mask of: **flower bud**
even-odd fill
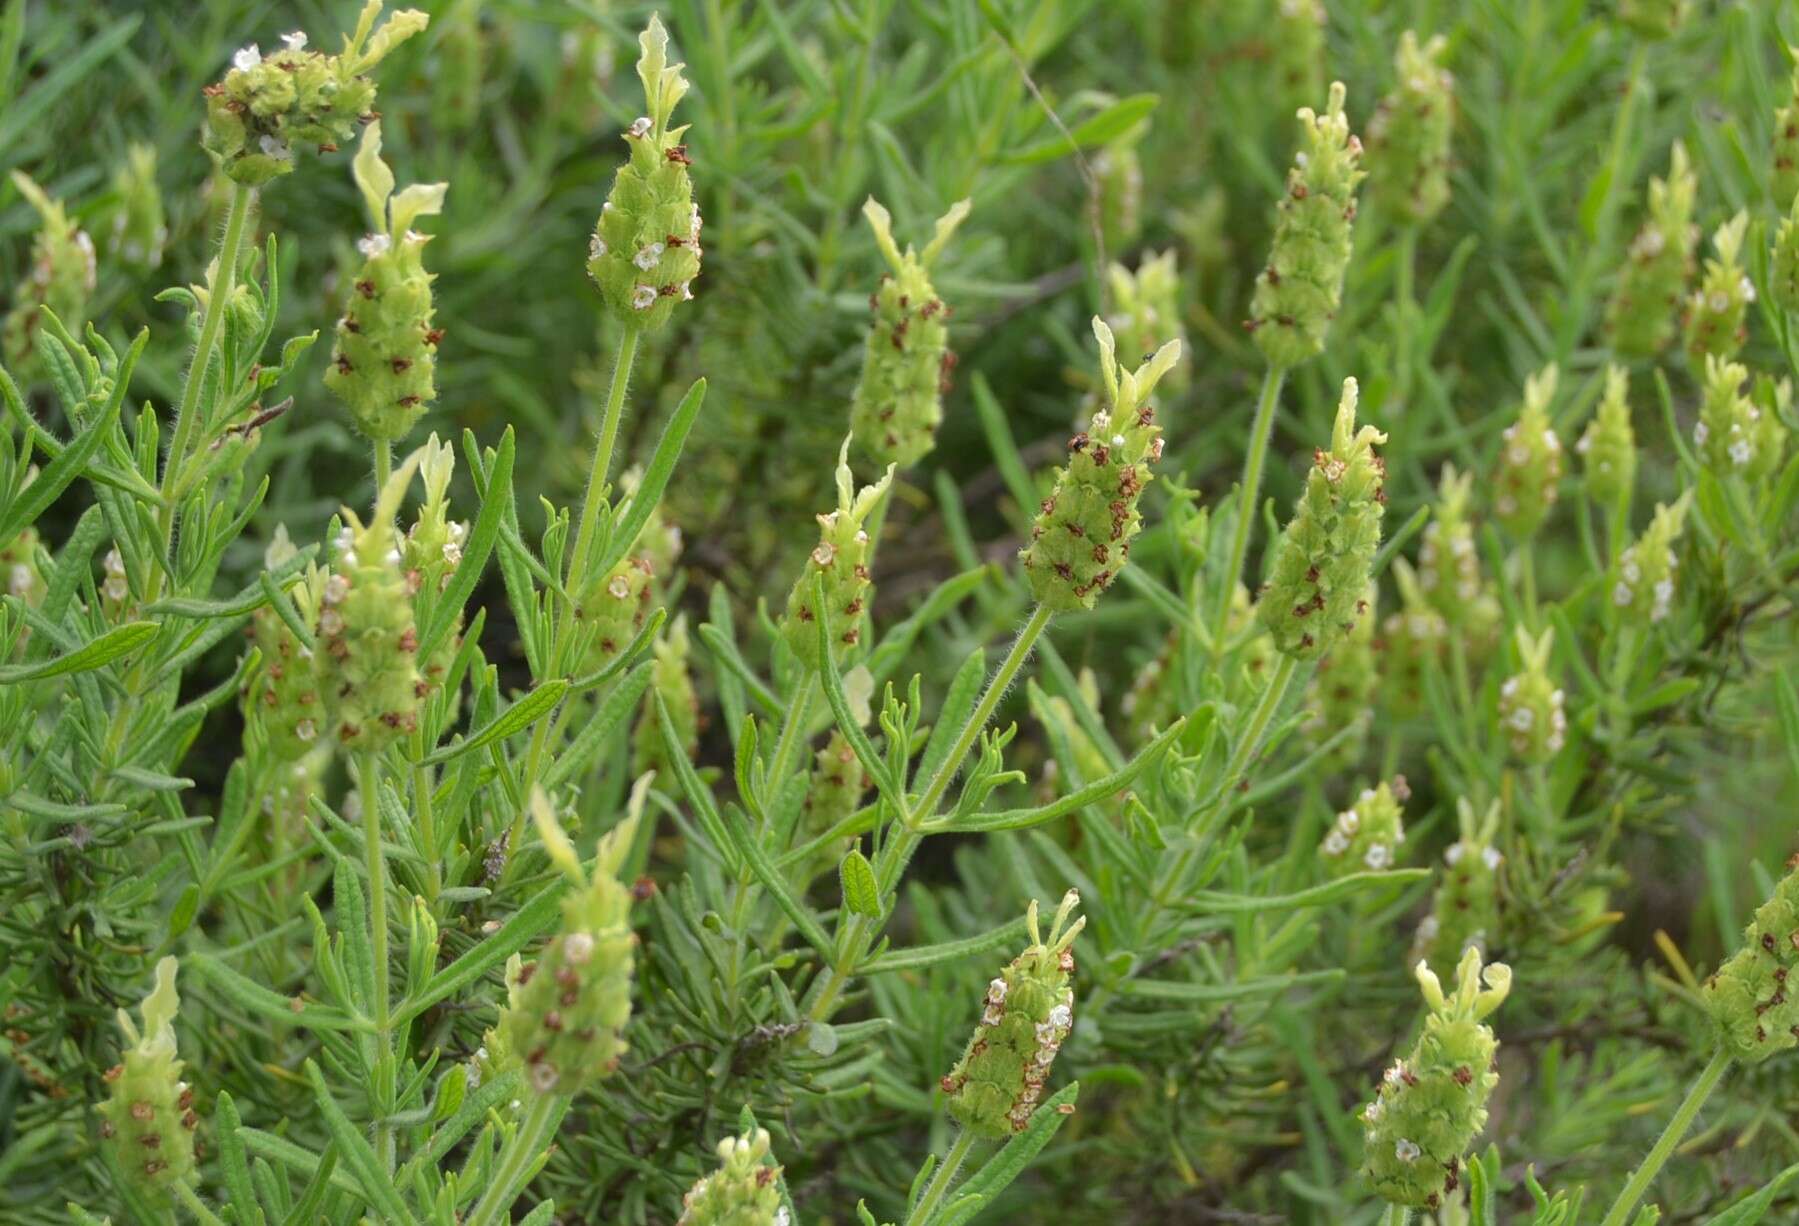
[[[1276,649],[1298,660],[1316,659],[1326,653],[1368,613],[1366,594],[1380,538],[1380,525],[1385,507],[1385,463],[1372,449],[1387,436],[1370,425],[1356,429],[1357,383],[1352,377],[1344,381],[1329,451],[1316,451],[1304,492],[1275,550],[1270,578],[1257,604],[1259,619],[1272,635]]]
[[[440,212],[447,184],[415,185],[395,194],[392,170],[380,159],[381,129],[377,120],[367,126],[352,169],[376,229],[357,244],[365,257],[355,279],[344,316],[338,322],[332,361],[325,374],[326,385],[345,403],[357,428],[370,439],[393,441],[405,436],[435,398],[434,371],[440,331],[433,326],[432,275],[423,270],[422,253],[428,238],[411,228],[416,218]]]
[[[1661,40],[1672,36],[1684,22],[1692,0],[1617,0],[1617,11],[1620,21],[1641,37],[1652,40]]]
[[[162,196],[156,180],[157,158],[155,146],[134,142],[128,149],[126,161],[113,173],[112,188],[116,199],[110,215],[109,252],[115,258],[137,269],[150,271],[160,265],[169,238]]]
[[[1499,920],[1499,875],[1505,859],[1493,844],[1498,822],[1498,805],[1492,806],[1477,828],[1470,804],[1465,799],[1458,802],[1461,837],[1444,852],[1445,869],[1433,897],[1431,912],[1421,922],[1416,933],[1415,953],[1429,965],[1445,969],[1453,967],[1472,950],[1485,954],[1489,938],[1497,931]]]
[[[1706,260],[1700,283],[1688,298],[1685,325],[1685,343],[1688,360],[1695,374],[1701,370],[1708,355],[1728,359],[1738,354],[1747,339],[1746,308],[1755,298],[1755,288],[1739,261],[1748,220],[1747,210],[1739,210],[1732,219],[1720,225],[1713,235],[1714,258]]]
[[[0,589],[32,608],[38,608],[47,594],[47,583],[40,569],[36,555],[39,537],[35,526],[27,525],[9,541],[0,542]]]
[[[929,268],[971,208],[969,200],[958,201],[936,224],[932,239],[921,255],[909,245],[902,255],[893,238],[889,212],[870,196],[862,208],[890,270],[869,300],[874,319],[866,336],[862,369],[851,405],[851,432],[877,461],[907,467],[931,452],[942,415],[942,396],[949,388],[956,358],[947,346],[947,320],[951,310],[938,297],[928,276]]]
[[[1622,552],[1614,564],[1611,580],[1611,603],[1621,616],[1648,619],[1652,624],[1664,620],[1671,611],[1678,560],[1673,548],[1682,531],[1689,495],[1685,495],[1671,507],[1658,504],[1651,524],[1636,542]]]
[[[1421,46],[1414,31],[1404,31],[1395,61],[1397,86],[1381,100],[1368,124],[1371,189],[1384,206],[1416,225],[1433,219],[1448,202],[1450,145],[1456,110],[1453,76],[1436,62],[1448,43],[1442,35],[1435,35]]]
[[[1297,112],[1303,128],[1303,148],[1297,152],[1277,212],[1269,260],[1257,280],[1247,325],[1271,367],[1291,368],[1323,351],[1326,333],[1340,305],[1343,279],[1351,255],[1351,232],[1356,210],[1355,189],[1362,178],[1360,141],[1350,133],[1343,107],[1346,92],[1340,81],[1331,86],[1327,111],[1322,117],[1304,106]]]
[[[1777,109],[1774,118],[1772,144],[1772,175],[1771,188],[1776,209],[1784,213],[1799,203],[1799,51],[1789,46],[1787,55],[1795,61],[1787,105]]]
[[[1512,971],[1502,962],[1482,967],[1481,954],[1470,948],[1456,965],[1456,989],[1447,997],[1436,974],[1420,961],[1415,971],[1428,1008],[1423,1030],[1409,1055],[1388,1068],[1374,1098],[1359,1114],[1365,1126],[1365,1152],[1361,1173],[1379,1195],[1391,1203],[1421,1210],[1435,1210],[1458,1188],[1464,1152],[1487,1124],[1487,1101],[1499,1079],[1495,1061],[1498,1041],[1483,1020],[1497,1009],[1509,993]]]
[[[1496,492],[1493,509],[1500,523],[1516,538],[1524,541],[1534,535],[1557,500],[1564,464],[1560,440],[1550,423],[1548,407],[1554,398],[1559,370],[1553,363],[1527,379],[1519,419],[1502,431],[1502,445],[1494,478]]]
[[[689,87],[679,65],[667,62],[668,35],[655,14],[639,40],[641,52],[636,68],[645,90],[647,114],[634,120],[623,135],[629,148],[629,161],[619,169],[590,241],[587,268],[609,310],[629,328],[655,329],[668,322],[676,302],[693,298],[691,283],[701,270],[700,213],[693,199],[687,146],[680,141],[686,128],[667,126],[674,109]]]
[[[416,661],[418,634],[414,609],[392,520],[420,458],[416,453],[391,474],[366,527],[347,506],[342,512],[347,522],[319,599],[315,663],[320,691],[332,706],[335,736],[345,746],[380,751],[416,729],[421,698],[428,688]]]
[[[264,604],[253,611],[247,634],[262,656],[258,672],[247,682],[242,701],[247,734],[281,762],[294,762],[326,742],[320,735],[328,730],[327,704],[320,690],[313,651],[289,627],[272,606]],[[311,566],[288,592],[301,619],[316,625],[326,576],[317,566]],[[279,525],[265,555],[265,567],[273,571],[296,553],[283,525]]]
[[[1113,307],[1107,318],[1115,337],[1115,349],[1127,355],[1152,353],[1164,342],[1178,339],[1186,350],[1186,338],[1181,322],[1179,299],[1180,277],[1175,249],[1171,247],[1162,253],[1145,255],[1134,274],[1120,263],[1112,263],[1107,272]],[[1188,371],[1178,364],[1165,375],[1161,385],[1168,395],[1176,395],[1187,386]]]
[[[1656,356],[1673,339],[1678,312],[1693,272],[1694,256],[1700,232],[1692,220],[1697,183],[1683,145],[1677,141],[1672,148],[1668,179],[1650,179],[1648,216],[1631,243],[1607,311],[1605,326],[1614,350],[1621,356],[1644,358]]]
[[[176,1038],[172,1023],[180,1004],[175,985],[177,961],[166,956],[155,966],[156,986],[140,1006],[144,1026],[141,1034],[124,1009],[118,1011],[118,1023],[127,1043],[121,1062],[105,1074],[111,1097],[99,1106],[101,1141],[111,1150],[122,1178],[140,1195],[159,1205],[168,1203],[168,1187],[195,1178],[194,1133],[198,1123],[191,1089],[180,1078],[184,1063],[176,1057]]]
[[[95,249],[89,236],[67,213],[61,201],[51,199],[31,178],[16,169],[11,176],[13,185],[38,214],[41,222],[33,237],[27,270],[12,294],[13,305],[0,326],[0,355],[8,369],[23,380],[37,377],[36,334],[42,323],[42,308],[49,307],[73,335],[81,335],[88,302],[97,284]]]
[[[1138,505],[1164,445],[1149,399],[1157,384],[1180,359],[1181,343],[1172,339],[1133,372],[1117,363],[1112,329],[1096,315],[1092,325],[1100,347],[1100,363],[1106,407],[1094,414],[1088,429],[1070,439],[1068,464],[1057,471],[1054,491],[1043,503],[1031,531],[1030,543],[1019,553],[1035,598],[1055,613],[1091,607],[1127,562],[1130,543],[1142,525]]]
[[[684,614],[675,617],[652,646],[651,687],[666,706],[671,722],[685,753],[691,759],[697,751],[700,716],[699,701],[689,669],[690,643]],[[634,734],[633,774],[663,770],[668,764],[661,723],[655,712],[655,703],[651,701],[645,704]]]
[[[1143,180],[1141,160],[1134,139],[1127,136],[1106,145],[1095,153],[1089,165],[1097,188],[1097,205],[1101,231],[1108,248],[1119,249],[1130,247],[1141,233]]]
[[[718,1144],[719,1169],[695,1183],[683,1197],[683,1210],[676,1226],[790,1226],[790,1214],[782,1200],[779,1183],[782,1168],[769,1158],[770,1137],[766,1130],[758,1128],[739,1137],[727,1137]]]
[[[425,28],[430,18],[418,9],[397,10],[379,30],[373,28],[383,0],[368,0],[342,53],[329,55],[307,49],[308,38],[302,31],[283,35],[283,48],[264,57],[255,43],[238,49],[222,81],[205,88],[207,114],[201,143],[223,172],[238,183],[256,188],[294,169],[294,145],[308,142],[329,153],[350,139],[358,125],[374,119],[375,84],[364,75],[399,44]]]
[[[575,852],[540,788],[533,792],[530,805],[536,827],[552,863],[574,884],[561,903],[561,926],[532,963],[508,966],[509,999],[489,1046],[521,1061],[530,1087],[539,1094],[573,1096],[598,1086],[615,1068],[627,1045],[621,1035],[631,1013],[631,985],[638,938],[629,925],[633,891],[616,876],[632,843],[650,780],[644,775],[633,789],[626,819],[599,841],[591,876],[584,874]]]
[[[1788,861],[1788,872],[1745,929],[1743,946],[1704,983],[1704,999],[1718,1029],[1720,1042],[1731,1055],[1747,1063],[1757,1063],[1778,1052],[1799,1046],[1799,961],[1799,855]]]
[[[1394,867],[1406,838],[1402,818],[1402,803],[1410,794],[1403,775],[1396,775],[1391,785],[1383,781],[1374,788],[1361,790],[1354,805],[1341,812],[1319,845],[1319,855],[1327,875],[1334,877],[1365,871],[1383,871]]]
[[[890,464],[880,481],[857,491],[848,461],[850,438],[845,438],[835,476],[839,500],[838,509],[816,517],[820,526],[819,544],[811,551],[789,596],[781,626],[789,647],[810,669],[823,666],[818,654],[817,621],[822,612],[816,606],[815,577],[823,575],[825,605],[822,614],[833,657],[839,660],[859,641],[862,616],[873,596],[872,578],[866,564],[870,551],[870,537],[863,526],[890,484],[895,467]]]
[[[1747,394],[1748,370],[1739,364],[1710,355],[1706,356],[1704,396],[1692,438],[1703,465],[1722,479],[1736,474],[1754,483],[1778,469],[1787,432],[1779,419],[1777,386],[1770,380],[1765,394],[1770,403],[1767,411]]]
[[[1627,504],[1634,487],[1636,468],[1636,445],[1628,398],[1628,372],[1615,362],[1607,367],[1605,390],[1596,413],[1574,448],[1582,458],[1588,491],[1595,501],[1605,505]]]
[[[1315,741],[1322,741],[1349,727],[1353,730],[1327,761],[1340,768],[1360,760],[1372,720],[1373,701],[1382,681],[1375,644],[1377,585],[1371,581],[1363,593],[1368,609],[1355,625],[1318,663],[1307,704],[1317,713],[1307,726]]]
[[[1564,693],[1548,674],[1549,655],[1553,644],[1553,629],[1546,629],[1540,637],[1533,638],[1523,626],[1516,629],[1516,641],[1522,667],[1520,672],[1508,678],[1501,686],[1498,708],[1501,729],[1515,758],[1527,764],[1541,764],[1551,759],[1564,745],[1567,725],[1564,710]]]
[[[983,1004],[983,1012],[964,1055],[941,1081],[951,1115],[977,1136],[1001,1138],[1023,1129],[1034,1111],[1059,1048],[1072,1027],[1074,957],[1070,946],[1085,923],[1084,917],[1063,928],[1080,898],[1070,889],[1060,904],[1046,942],[1039,934],[1036,901],[1031,902],[1026,915],[1031,944],[990,982]]]
[[[1431,522],[1424,527],[1419,556],[1418,587],[1432,606],[1442,613],[1447,624],[1464,633],[1471,644],[1485,643],[1501,615],[1495,597],[1482,576],[1473,525],[1467,509],[1474,475],[1458,473],[1453,465],[1445,464],[1440,478],[1438,499]]]
[[[122,555],[116,546],[108,550],[102,561],[102,569],[105,577],[99,586],[99,592],[102,610],[110,623],[119,624],[127,620],[131,609],[131,588]]]

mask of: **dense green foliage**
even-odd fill
[[[956,1224],[967,1220],[1769,1224],[1798,1217],[1799,787],[1799,206],[1792,0],[427,0],[421,6],[0,2],[0,994],[0,1222]]]

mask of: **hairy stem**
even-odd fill
[[[1272,424],[1286,372],[1284,368],[1269,366],[1266,370],[1253,423],[1236,505],[1230,554],[1216,595],[1213,619],[1213,657],[1222,653],[1232,596],[1236,583],[1240,581],[1260,494],[1260,488],[1272,431]]]
[[[976,1138],[972,1131],[965,1129],[959,1132],[952,1146],[938,1167],[916,1206],[906,1220],[906,1226],[928,1226],[957,1173],[974,1145]]]
[[[374,502],[378,503],[391,475],[392,467],[392,442],[385,439],[378,439],[373,443],[373,463],[375,494]]]
[[[1721,1046],[1701,1073],[1653,1147],[1621,1191],[1600,1226],[1622,1226],[1676,1146],[1691,1126],[1706,1101],[1732,1063],[1732,1056]]]
[[[509,1207],[521,1192],[542,1149],[552,1136],[572,1100],[565,1096],[533,1094],[526,1115],[503,1145],[485,1193],[465,1220],[464,1226],[489,1226],[510,1221]]]
[[[386,910],[386,868],[381,836],[379,753],[365,750],[360,758],[359,769],[367,874],[369,879],[372,950],[377,1037],[381,1063],[377,1071],[375,1093],[378,1114],[384,1114],[393,1107],[391,1087],[385,1084],[389,1075],[378,1070],[391,1070],[391,1014],[389,937]],[[391,1129],[379,1122],[375,1126],[376,1147],[387,1170],[393,1170],[394,1140]]]
[[[224,1221],[202,1201],[190,1183],[177,1180],[172,1186],[176,1198],[189,1213],[203,1226],[225,1226]]]
[[[586,576],[593,535],[597,527],[601,495],[604,488],[621,421],[630,376],[635,360],[640,332],[635,326],[625,331],[617,354],[600,433],[595,449],[569,565],[568,588],[571,598],[575,596]],[[566,638],[566,630],[557,637]]]

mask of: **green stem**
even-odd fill
[[[906,1220],[906,1226],[928,1226],[956,1174],[974,1145],[976,1138],[972,1131],[965,1129],[959,1132],[951,1148],[937,1168],[932,1179],[918,1203]]]
[[[979,735],[985,728],[999,702],[1010,687],[1052,615],[1047,605],[1039,604],[991,679],[986,690],[933,778],[908,818],[908,825],[915,826],[917,822],[931,817]]]
[[[592,538],[597,526],[601,498],[620,426],[627,389],[637,350],[640,330],[633,326],[625,331],[617,354],[600,434],[595,449],[568,571],[568,588],[571,598],[575,597],[586,575]]]
[[[392,467],[392,442],[385,439],[379,439],[374,442],[373,456],[374,468],[375,502],[378,503],[391,475]]]
[[[1222,653],[1232,598],[1236,585],[1240,580],[1260,494],[1260,487],[1272,430],[1272,422],[1286,373],[1285,368],[1269,366],[1266,370],[1257,406],[1236,505],[1230,554],[1215,600],[1213,624],[1213,653],[1215,658]]]
[[[389,1113],[393,1105],[391,1089],[383,1070],[391,1070],[391,1016],[389,936],[386,909],[386,868],[381,836],[379,753],[368,749],[360,757],[359,768],[366,863],[370,895],[370,916],[377,1036],[380,1063],[376,1071],[375,1097],[378,1118]],[[378,1121],[375,1127],[376,1147],[388,1172],[393,1169],[394,1141],[391,1129]]]
[[[1409,407],[1412,378],[1411,336],[1416,309],[1415,294],[1415,271],[1418,236],[1418,226],[1408,223],[1401,228],[1396,278],[1396,297],[1401,314],[1395,337],[1395,367],[1399,382],[1401,405]]]
[[[185,1181],[178,1180],[172,1185],[177,1200],[204,1226],[225,1226],[224,1221],[202,1201],[192,1186]]]
[[[162,486],[163,504],[159,511],[159,524],[165,554],[172,539],[176,507],[175,496],[186,467],[187,454],[197,429],[198,404],[208,368],[221,331],[225,307],[233,291],[244,234],[254,193],[251,188],[234,180],[225,227],[216,258],[216,271],[209,289],[199,337],[184,382],[176,416],[174,432],[164,468]],[[152,567],[149,579],[149,599],[154,600],[160,588],[160,572]]]
[[[772,798],[784,781],[789,762],[797,745],[805,740],[805,729],[809,721],[813,699],[817,688],[813,674],[808,674],[799,682],[798,691],[791,699],[784,718],[782,728],[768,772],[768,800]]]
[[[1624,1226],[1627,1218],[1688,1129],[1732,1062],[1732,1056],[1721,1047],[1701,1073],[1653,1147],[1614,1201],[1600,1226]]]
[[[486,1192],[465,1220],[464,1226],[488,1226],[509,1221],[510,1206],[520,1193],[544,1145],[554,1133],[571,1100],[565,1097],[532,1093],[529,1110],[503,1147]]]
[[[1408,1226],[1412,1219],[1413,1213],[1411,1209],[1405,1206],[1397,1204],[1390,1204],[1382,1222],[1389,1226]]]

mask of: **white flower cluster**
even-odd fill
[[[1619,561],[1619,578],[1613,589],[1613,603],[1621,608],[1630,606],[1637,599],[1637,591],[1643,579],[1641,567],[1636,556],[1636,547],[1632,546],[1621,555]],[[1677,564],[1677,557],[1671,549],[1666,552],[1667,574],[1653,584],[1652,592],[1653,598],[1649,615],[1651,623],[1663,620],[1669,613],[1674,592],[1673,573]]]
[[[1059,1049],[1072,1027],[1072,988],[1065,988],[1060,1002],[1052,1008],[1046,1020],[1036,1024],[1037,1050],[1024,1070],[1024,1086],[1019,1098],[1007,1116],[1014,1129],[1022,1129],[1028,1122],[1042,1093],[1043,1087]],[[989,1002],[988,1013],[995,1007]]]

